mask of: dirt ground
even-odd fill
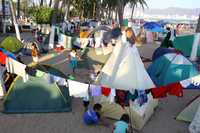
[[[0,113],[0,133],[112,133],[112,124],[116,121],[112,120],[108,120],[111,125],[106,127],[104,126],[87,126],[83,124],[82,119],[83,110],[82,101],[79,99],[73,99],[72,108],[72,112],[66,113],[49,113],[27,114],[8,114]],[[158,108],[155,110],[154,114],[141,131],[133,131],[136,133],[188,133],[188,123],[181,122],[175,120],[176,115],[185,107],[187,103],[191,100],[197,95],[199,95],[200,91],[196,90],[185,90],[183,98],[179,98],[172,96],[160,100]],[[64,60],[67,56],[66,51],[64,53],[57,57],[42,63],[53,65],[62,71],[66,74],[71,73],[65,60],[59,64],[56,64],[60,61]],[[151,44],[139,47],[139,51],[142,57],[151,58],[153,52],[158,45],[149,45]],[[90,65],[77,70],[77,77],[83,76],[85,78],[76,78],[83,81],[87,80],[88,72],[87,67],[91,68],[92,64],[88,64]],[[30,57],[24,57],[27,63],[30,62]],[[145,65],[147,67],[150,62],[146,62]],[[2,110],[2,101],[0,101],[1,105]],[[96,67],[98,64],[96,61]]]

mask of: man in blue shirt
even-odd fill
[[[100,117],[100,113],[99,112],[101,111],[102,107],[102,105],[97,103],[97,104],[94,105],[92,110],[91,108],[86,111],[83,116],[83,120],[86,125],[98,124],[99,122]]]

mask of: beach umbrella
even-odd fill
[[[163,29],[161,25],[155,22],[147,22],[143,25],[144,27],[144,29],[148,30],[146,31],[155,32],[163,32]]]

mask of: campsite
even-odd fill
[[[117,2],[107,1],[68,1],[58,0],[46,1],[30,0],[30,5],[24,2],[8,0],[1,0],[0,17],[2,20],[0,23],[0,133],[9,133],[13,132],[20,133],[95,133],[200,133],[200,127],[200,19],[199,14],[195,16],[189,16],[181,21],[181,16],[176,15],[173,19],[159,17],[150,12],[151,15],[144,15],[147,11],[147,6],[153,4],[146,1],[133,1],[117,0]],[[137,12],[144,13],[142,17],[138,16]],[[21,29],[23,25],[28,28],[28,30]],[[137,6],[142,6],[142,10]],[[130,11],[128,16],[126,11]],[[167,9],[163,9],[162,13]]]

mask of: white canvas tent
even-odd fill
[[[143,90],[151,88],[155,86],[145,69],[144,65],[141,60],[138,52],[136,47],[135,46],[131,47],[130,48],[129,43],[122,43],[121,38],[119,38],[113,52],[105,65],[102,70],[102,72],[98,78],[99,83],[102,85],[107,86],[111,88],[114,88],[124,90],[128,90],[132,92],[134,89],[138,89]],[[101,97],[94,100],[101,103],[103,107],[103,115],[110,118],[116,119],[120,119],[120,118],[123,113],[127,113],[129,114],[131,118],[131,122],[133,127],[139,130],[142,129],[145,124],[154,112],[154,108],[158,105],[158,101],[152,98],[151,94],[149,94],[148,97],[148,102],[144,104],[141,108],[134,103],[130,103],[130,107],[123,108],[119,105],[114,103],[108,103],[105,97]]]
[[[155,86],[147,72],[141,59],[136,47],[134,46],[130,47],[128,43],[123,43],[119,40],[111,56],[103,68],[100,77],[100,84],[108,86],[112,88],[118,88],[126,90],[135,89],[143,90],[148,89],[155,87]]]

